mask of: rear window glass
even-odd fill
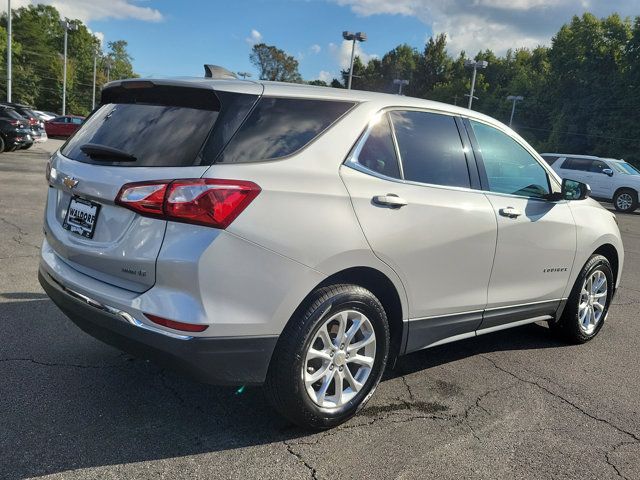
[[[389,122],[388,116],[385,114],[379,118],[377,122],[371,129],[366,140],[354,160],[356,162],[370,170],[389,177],[400,178],[400,172],[395,147]]]
[[[593,161],[589,159],[573,158],[567,158],[562,165],[563,169],[575,170],[586,171],[591,171]]]
[[[114,87],[103,92],[103,103],[84,123],[82,127],[66,144],[62,150],[63,155],[75,160],[103,165],[136,166],[193,166],[202,162],[199,152],[218,118],[220,103],[213,90],[162,86],[155,88],[132,88]],[[98,159],[90,157],[80,148],[87,143],[116,149],[135,157],[135,161],[122,161],[122,159],[105,157]]]
[[[355,103],[349,102],[291,98],[271,98],[265,97],[260,100],[252,112],[217,161],[221,163],[236,163],[253,162],[277,159],[294,154],[312,141],[352,107]]]
[[[552,165],[561,157],[556,156],[552,156],[544,155],[542,157],[548,165]]]

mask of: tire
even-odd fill
[[[320,430],[334,427],[350,419],[363,407],[373,394],[385,369],[389,353],[390,334],[386,314],[380,302],[370,291],[356,285],[338,284],[321,288],[312,293],[294,314],[281,335],[271,361],[265,385],[265,393],[270,402],[279,413],[294,423],[304,428]],[[340,318],[344,319],[344,330],[347,334],[357,321],[360,327],[351,341],[346,339],[344,348],[335,344],[339,333]],[[372,359],[370,368],[359,363],[364,357]],[[338,395],[337,378],[342,378],[342,395]],[[330,345],[325,345],[322,332],[328,332],[329,336]],[[355,381],[361,380],[360,388],[356,389],[350,381],[349,376]],[[367,345],[353,351],[350,347],[369,341]],[[310,358],[322,350],[323,358]],[[321,392],[325,383],[326,396],[322,397]],[[313,377],[321,374],[320,378],[312,384]],[[374,341],[370,342],[372,333]]]
[[[621,189],[616,192],[613,199],[613,203],[616,210],[623,213],[631,213],[637,209],[638,205],[638,193],[631,189]]]
[[[6,151],[6,144],[3,137],[1,135],[0,137],[0,153]]]
[[[550,322],[550,328],[565,341],[574,344],[580,344],[588,342],[596,336],[603,326],[606,318],[612,297],[614,285],[614,278],[612,268],[607,258],[601,255],[592,255],[587,262],[580,273],[572,290],[562,315],[558,321]],[[589,289],[590,281],[594,282],[590,285],[597,285],[598,281],[592,280],[596,278],[603,279],[599,274],[604,276],[605,283],[598,289]],[[585,298],[586,290],[596,291],[596,295],[604,295],[599,298]],[[582,315],[586,312],[581,307],[586,304],[588,318]],[[602,292],[606,286],[606,293]],[[601,307],[595,306],[597,302]]]

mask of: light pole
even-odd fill
[[[7,35],[7,102],[12,102],[12,17],[11,0],[8,0],[8,12]]]
[[[95,108],[96,88],[97,66],[97,58],[100,52],[100,48],[96,48],[94,52],[93,73],[93,78],[92,99],[92,112]]]
[[[409,81],[404,79],[394,79],[393,81],[394,85],[398,85],[398,94],[401,95],[402,95],[402,90],[404,85],[405,86],[409,85]]]
[[[478,69],[486,69],[488,65],[488,61],[478,61],[468,60],[464,62],[466,68],[472,68],[473,70],[472,80],[470,94],[468,94],[469,98],[468,109],[471,109],[474,97],[475,84],[476,80],[477,72]]]
[[[112,60],[108,55],[105,60],[106,71],[107,77],[107,83],[111,82],[110,81],[110,70],[112,66]]]
[[[517,101],[523,101],[525,97],[521,96],[515,96],[511,95],[507,97],[508,102],[509,101],[513,101],[509,124],[510,128],[512,125]]]
[[[66,115],[66,95],[67,73],[67,52],[68,36],[68,32],[71,31],[77,30],[77,25],[73,24],[66,19],[59,22],[64,31],[64,52],[63,75],[63,87],[62,110],[62,115]]]
[[[347,31],[343,31],[342,35],[344,39],[348,41],[352,41],[352,49],[350,63],[348,83],[347,89],[351,89],[353,74],[353,68],[355,53],[355,46],[357,41],[362,42],[366,41],[367,37],[366,33],[362,32],[358,32],[354,33]]]
[[[248,72],[237,72],[237,75],[243,78],[244,79],[252,77],[252,74]]]

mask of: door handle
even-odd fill
[[[499,210],[500,215],[509,218],[516,218],[522,215],[522,212],[517,209],[513,207],[507,207]]]
[[[388,194],[386,195],[379,195],[373,197],[373,203],[378,205],[391,207],[392,208],[402,208],[400,207],[405,206],[409,203],[402,198],[394,194]]]

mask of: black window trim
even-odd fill
[[[551,167],[537,158],[537,153],[525,145],[516,138],[505,131],[490,123],[477,118],[467,117],[462,117],[464,125],[473,147],[474,154],[480,175],[482,190],[495,195],[546,202],[558,203],[560,201],[554,201],[543,198],[531,196],[527,196],[491,191],[481,151],[476,137],[471,124],[471,120],[488,126],[495,129],[509,137],[529,153],[532,157],[541,167],[546,172],[549,185],[549,189],[551,193],[560,188],[553,174]]]
[[[461,122],[465,119],[458,114],[441,110],[410,106],[388,106],[381,109],[372,115],[371,120],[380,114],[386,116],[391,125],[393,141],[396,149],[396,153],[402,178],[392,178],[374,171],[358,163],[357,157],[369,136],[369,133],[374,126],[370,120],[359,136],[343,162],[344,165],[358,171],[384,180],[416,186],[429,187],[458,191],[485,193],[481,187],[479,176],[473,174],[474,170],[479,171],[474,151],[470,147],[471,141],[466,134],[466,129],[460,129],[464,126]],[[454,119],[465,155],[470,183],[470,187],[461,187],[448,185],[425,183],[405,179],[401,156],[394,126],[388,115],[394,111],[412,111],[444,115]]]
[[[363,102],[347,99],[321,98],[311,97],[280,95],[266,95],[262,94],[257,98],[252,107],[234,133],[215,158],[211,165],[250,165],[259,164],[282,161],[298,155],[303,152],[321,138],[338,123],[347,116]],[[312,140],[299,149],[287,155],[270,159],[247,162],[241,162],[225,163],[219,161],[227,147],[231,144],[238,133],[243,127],[259,104],[263,99],[311,100],[351,104],[351,107],[338,117],[323,130],[316,135]]]

